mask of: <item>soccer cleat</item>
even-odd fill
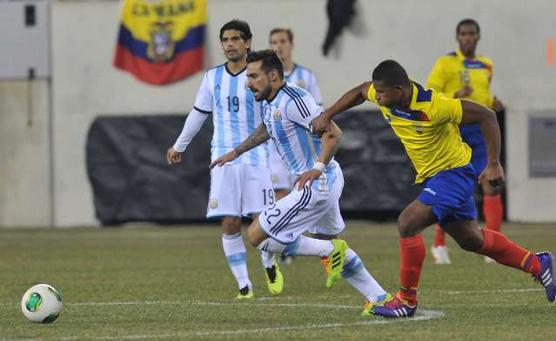
[[[436,246],[435,248],[434,244],[432,247],[431,245],[431,252],[433,256],[434,260],[434,264],[441,265],[451,264],[451,262],[448,253],[448,249],[446,245]]]
[[[333,251],[328,255],[328,263],[326,267],[327,275],[327,279],[326,284],[327,288],[332,288],[333,286],[340,277],[343,270],[345,260],[346,252],[348,248],[347,244],[344,240],[338,239],[334,239],[330,241],[333,243],[334,247]]]
[[[362,311],[361,316],[372,316],[373,314],[372,310],[374,306],[383,305],[389,302],[395,298],[390,294],[388,293],[385,294],[378,297],[376,302],[372,302],[368,300],[365,300],[364,306],[364,310]]]
[[[414,315],[417,309],[417,304],[412,306],[405,300],[400,297],[398,292],[393,299],[387,302],[382,305],[374,305],[370,310],[372,314],[389,318],[410,317]]]
[[[538,276],[535,277],[536,280],[540,282],[543,286],[545,290],[546,295],[549,302],[554,302],[556,295],[556,284],[554,276],[554,268],[553,270],[554,257],[552,253],[548,252],[541,252],[536,254],[541,264],[541,270]]]
[[[283,276],[277,264],[275,264],[270,267],[265,269],[265,275],[268,289],[271,294],[278,294],[282,293],[284,281],[283,280]]]
[[[254,296],[253,290],[251,287],[247,286],[244,287],[240,289],[238,294],[236,297],[237,300],[250,299],[252,299]]]

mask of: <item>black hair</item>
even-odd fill
[[[257,62],[262,60],[262,65],[261,67],[264,72],[267,73],[274,69],[278,71],[279,77],[282,81],[284,78],[284,71],[282,62],[274,50],[266,49],[266,50],[262,50],[250,52],[247,57],[247,63]]]
[[[235,30],[240,32],[241,37],[244,41],[251,40],[252,38],[252,34],[249,26],[247,22],[237,19],[233,19],[222,26],[220,30],[220,39],[222,42],[223,35],[225,31],[231,30]]]
[[[456,29],[456,35],[459,34],[459,29],[460,31],[461,26],[466,25],[474,25],[476,28],[478,34],[480,34],[480,27],[477,21],[476,21],[473,19],[467,18],[462,20],[457,24]]]
[[[408,76],[404,68],[397,62],[393,60],[385,60],[380,63],[372,72],[372,81],[382,81],[385,86],[407,86],[411,84]]]
[[[293,40],[294,36],[292,31],[290,28],[286,28],[279,27],[272,29],[269,34],[269,40],[271,36],[277,33],[286,33],[287,36],[289,41],[293,43]]]

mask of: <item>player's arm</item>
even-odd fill
[[[477,123],[479,124],[484,137],[487,148],[488,162],[486,167],[479,179],[480,180],[484,177],[494,186],[500,185],[501,182],[504,181],[504,173],[500,161],[501,138],[500,131],[496,115],[493,111],[484,106],[471,101],[461,100],[462,110],[462,118],[461,123]]]
[[[305,184],[311,184],[313,180],[321,176],[328,164],[336,153],[342,134],[341,129],[332,120],[328,128],[321,136],[321,151],[313,168],[300,175],[297,180],[298,188],[302,189]],[[321,115],[317,117],[323,116]]]
[[[438,93],[442,94],[443,96],[447,96],[452,98],[452,94],[445,94],[444,89],[447,82],[444,64],[440,60],[437,60],[430,73],[424,87],[432,89]]]
[[[231,161],[237,158],[242,154],[255,147],[267,141],[270,137],[266,128],[262,122],[255,131],[239,145],[231,151],[218,158],[211,163],[209,167],[212,168],[217,165],[222,166],[226,163]]]
[[[200,130],[208,116],[212,112],[204,111],[195,107],[194,107],[187,116],[185,123],[180,134],[176,140],[173,146],[168,149],[167,154],[167,160],[169,164],[172,164],[181,162],[181,155],[186,149],[192,140]]]
[[[348,91],[342,96],[330,107],[324,111],[324,113],[311,122],[312,132],[319,135],[327,130],[333,117],[339,113],[361,104],[369,99],[367,95],[372,82],[365,82]]]
[[[181,162],[181,156],[189,144],[200,130],[211,111],[212,107],[212,92],[210,91],[208,75],[205,73],[199,89],[197,93],[194,106],[187,117],[181,132],[174,144],[174,145],[167,150],[167,160],[169,164],[172,164]]]

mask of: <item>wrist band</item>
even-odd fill
[[[326,167],[326,165],[324,163],[320,162],[316,161],[312,168],[320,171],[324,173],[324,171]]]

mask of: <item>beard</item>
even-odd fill
[[[255,100],[258,102],[260,102],[269,98],[269,96],[272,90],[272,88],[270,84],[269,84],[259,92],[259,96],[256,96],[255,94]]]

